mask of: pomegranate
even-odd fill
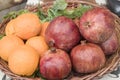
[[[119,45],[118,40],[118,39],[115,33],[113,33],[111,37],[106,41],[101,44],[100,43],[102,50],[103,48],[104,53],[107,55],[113,54],[117,49]]]
[[[80,19],[79,22],[79,29],[84,38],[89,41],[95,43],[101,43],[107,40],[113,33],[113,32],[115,29],[114,17],[113,16],[110,12],[110,11],[104,8],[101,8],[98,7],[94,8],[88,11],[84,14],[83,15]]]
[[[52,50],[48,50],[42,58],[41,57],[40,64],[40,71],[41,75],[47,79],[48,80],[61,80],[66,77],[68,76],[68,75],[71,71],[71,62],[69,57],[67,53],[64,51],[60,49],[55,49],[57,50],[54,49]]]
[[[105,55],[104,54],[101,48],[97,45],[92,43],[87,43],[83,42],[79,45],[78,45],[72,49],[72,50],[70,54],[73,67],[76,72],[81,73],[89,73],[94,72],[102,68],[104,65],[106,61]]]
[[[46,41],[50,47],[52,42],[52,45],[53,43],[55,47],[58,48],[62,49],[66,51],[69,51],[75,46],[79,43],[81,35],[80,37],[80,33],[79,30],[77,26],[73,21],[73,20],[68,18],[64,16],[60,16],[58,17],[57,17],[51,21],[47,28],[45,32],[45,37]]]

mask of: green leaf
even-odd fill
[[[81,17],[83,14],[91,8],[91,6],[79,5],[79,7],[72,9],[68,9],[64,10],[62,14],[65,16],[66,16],[73,19]]]
[[[81,13],[82,14],[83,14],[87,11],[92,8],[91,6],[81,5],[79,5],[81,6],[77,8],[80,9]],[[78,12],[80,11],[78,10],[77,10]]]
[[[35,78],[36,76],[38,79],[38,77],[42,80],[47,80],[40,74],[39,65],[38,67],[34,73],[34,74],[29,77]]]
[[[45,18],[44,16],[44,19],[42,19],[43,22],[48,21],[50,21],[54,19],[55,17],[63,15],[58,11],[60,11],[65,10],[67,6],[67,2],[64,0],[58,0],[54,1],[54,3],[52,7],[53,8],[48,9],[47,12],[47,17]],[[42,13],[41,17],[43,15]]]
[[[57,11],[52,10],[54,9],[49,9],[48,11],[48,15],[49,21],[50,21],[56,17],[59,16],[63,15],[61,14]]]
[[[3,18],[6,19],[8,18],[13,19],[16,17],[16,12],[12,11],[14,12],[11,12],[5,15]]]
[[[16,12],[17,16],[25,13],[28,13],[29,11],[25,9],[22,9]]]
[[[9,13],[4,16],[3,18],[6,19],[8,18],[13,19],[22,14],[25,13],[30,12],[28,10],[22,9],[23,10],[9,12]]]
[[[66,9],[67,5],[68,5],[66,1],[64,0],[56,0],[54,3],[52,8],[56,11],[61,10],[62,10]]]
[[[41,21],[44,21],[46,19],[47,15],[44,15],[46,14],[42,11],[41,10],[40,8],[36,13]]]
[[[5,34],[1,34],[0,37],[0,41],[5,35]]]

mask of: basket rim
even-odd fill
[[[118,52],[117,51],[116,55],[113,55],[114,57],[115,58],[111,57],[113,58],[111,62],[108,63],[110,63],[107,68],[105,67],[95,73],[90,74],[85,76],[80,77],[78,76],[74,76],[77,77],[81,80],[89,80],[95,78],[100,78],[105,74],[107,74],[111,72],[116,68],[117,68],[118,64],[119,66],[120,61],[120,57],[119,52]],[[29,79],[33,80],[33,78],[23,77],[17,75],[12,73],[12,72],[9,71],[8,67],[6,67],[6,63],[0,58],[0,70],[6,74],[10,77],[14,79],[24,79],[27,80],[27,79],[31,80]],[[74,3],[78,4],[82,4],[91,5],[95,7],[104,7],[105,9],[105,6],[100,6],[94,3],[86,1],[78,0],[65,0],[69,3],[71,3],[76,4]],[[53,3],[53,1],[49,2],[47,2],[41,5],[41,7],[46,7],[46,5],[52,5]],[[115,14],[111,12],[116,19],[119,25],[120,25],[120,18]],[[4,26],[8,21],[9,23],[9,19],[6,20],[1,23],[0,30],[2,27],[3,26]],[[120,51],[120,50],[118,50],[119,51]]]

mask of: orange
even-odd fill
[[[31,47],[26,45],[21,45],[23,46],[18,46],[17,48],[13,50],[12,55],[9,56],[8,61],[8,66],[10,70],[14,73],[18,75],[29,76],[33,74],[37,68],[39,61],[39,55],[35,49]]]
[[[4,36],[0,41],[0,57],[6,61],[8,61],[8,58],[11,54],[12,50],[18,46],[19,45],[24,45],[23,39],[22,41],[20,38],[19,38],[13,35],[8,35],[10,36]]]
[[[44,54],[49,48],[46,42],[45,41],[44,37],[40,36],[35,36],[37,37],[33,37],[29,39],[26,41],[26,45],[28,45],[32,47],[37,50],[41,57],[44,55]]]
[[[45,33],[46,29],[48,26],[50,22],[46,22],[42,23],[42,28],[40,34],[41,36],[45,37]]]
[[[13,34],[19,37],[20,37],[20,38],[25,40],[30,38],[39,34],[41,30],[41,23],[39,18],[36,14],[29,12],[30,13],[25,13],[18,16],[14,21],[10,21],[6,27],[6,31],[5,29],[6,35]],[[12,28],[8,26],[11,26],[12,24]],[[8,29],[9,28],[11,29]]]
[[[14,26],[15,19],[14,19],[10,21],[7,25],[5,29],[5,31],[6,35],[10,35],[15,33]]]

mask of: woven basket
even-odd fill
[[[71,74],[64,80],[91,80],[100,78],[105,74],[112,72],[113,70],[117,68],[120,61],[120,56],[119,54],[120,50],[120,46],[118,49],[114,54],[107,58],[107,60],[105,66],[101,69],[94,73],[86,74],[80,74],[73,72],[69,73]],[[19,76],[15,74],[10,71],[7,64],[4,60],[0,59],[0,68],[2,71],[13,79],[20,80],[40,80],[40,78],[35,78],[25,77]],[[70,0],[66,1],[68,2],[68,8],[74,8],[79,6],[79,4],[90,5],[94,7],[104,7],[102,6],[98,6],[98,5],[87,1],[86,3],[86,1],[74,0]],[[120,33],[119,35],[120,31],[120,18],[111,12],[115,18],[116,28],[115,28],[117,36],[119,40],[119,45],[120,43]],[[9,21],[9,19],[7,19],[3,21],[0,26],[0,34],[3,34],[4,32],[5,27],[6,25]],[[49,7],[50,8],[53,3],[54,2],[48,2],[44,3],[42,6],[41,4],[42,8],[46,11]],[[32,11],[36,11],[37,9],[35,6],[34,8],[30,9],[32,8],[26,8]]]

